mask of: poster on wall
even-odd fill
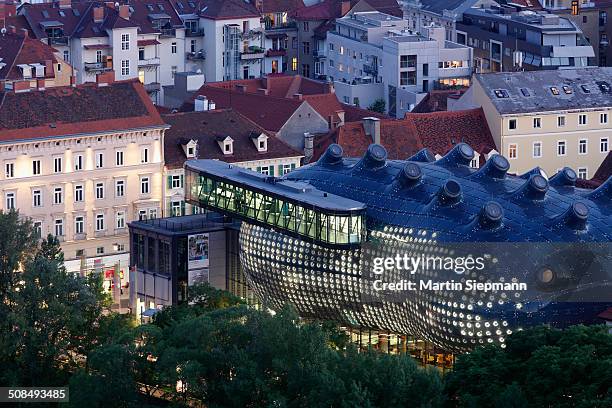
[[[209,243],[209,238],[208,234],[196,234],[188,236],[188,269],[199,269],[208,267]]]
[[[199,284],[209,282],[209,269],[207,268],[202,268],[204,269],[189,270],[188,273],[188,285],[190,286],[195,284]]]

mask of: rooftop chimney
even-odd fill
[[[119,16],[124,19],[129,20],[130,16],[130,14],[129,5],[120,5],[119,8]]]
[[[13,84],[13,89],[15,93],[27,92],[30,91],[30,81],[28,80],[24,80],[22,81],[15,81]]]
[[[372,143],[379,144],[381,143],[380,138],[380,119],[373,117],[364,117],[362,121],[364,129],[366,135],[371,137]]]
[[[59,7],[60,9],[71,8],[71,0],[59,0],[58,3],[59,3]]]
[[[37,79],[36,81],[36,85],[38,90],[41,91],[45,90],[46,85],[45,82],[46,82],[45,79]]]
[[[93,8],[93,21],[97,23],[99,23],[103,21],[104,19],[104,7],[102,6],[96,6],[94,7]]]
[[[115,3],[112,1],[107,1],[104,3],[106,7],[110,8],[115,9]]]
[[[54,70],[53,61],[51,60],[46,60],[44,61],[45,69],[45,76],[48,77],[54,76]]]
[[[17,29],[16,28],[14,25],[9,25],[7,28],[8,33],[16,34]]]
[[[209,102],[205,95],[199,95],[195,98],[194,103],[194,111],[198,112],[207,111],[209,110]]]
[[[351,9],[351,5],[350,1],[342,1],[341,4],[341,16],[345,16],[350,10]]]
[[[70,84],[72,87],[76,87],[76,77],[77,76],[73,75],[71,76],[70,77]]]
[[[106,86],[113,83],[115,78],[115,74],[114,71],[106,71],[108,72],[101,73],[96,75],[96,83],[98,87]]]
[[[258,88],[257,92],[262,95],[268,95],[268,90],[265,88]]]
[[[29,33],[28,29],[24,28],[21,28],[20,31],[23,37],[27,38],[29,37]]]
[[[6,18],[7,17],[15,16],[17,14],[16,9],[16,4],[14,1],[6,0],[4,3],[4,12],[3,16]]]
[[[293,93],[293,97],[296,99],[301,100],[303,99],[303,94],[299,93],[295,93],[294,95]]]
[[[247,89],[247,85],[243,84],[236,84],[235,87],[238,92],[246,93]]]
[[[314,135],[308,132],[304,132],[304,162],[305,164],[309,163],[312,159],[314,152]]]
[[[0,2],[0,25],[3,27],[5,27],[5,15],[6,17],[5,10],[5,6],[4,2]]]

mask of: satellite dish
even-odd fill
[[[115,8],[118,8],[120,4],[118,3],[120,2],[115,2],[114,6],[115,4]]]
[[[202,70],[198,68],[196,71],[197,74],[201,74],[202,72]]]
[[[3,35],[4,35],[8,32],[7,31],[6,27],[2,27],[4,28],[0,29],[0,33]]]

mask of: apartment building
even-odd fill
[[[297,68],[297,55],[298,57],[297,44],[297,23],[289,18],[289,12],[305,7],[303,0],[256,0],[256,6],[263,18],[265,29],[264,47],[266,51],[264,63],[264,73],[279,73],[284,72],[297,73],[297,69],[289,69],[292,68]]]
[[[288,68],[288,72],[294,74],[298,73],[303,76],[318,79],[324,79],[327,73],[327,55],[326,40],[328,32],[334,29],[335,20],[354,12],[377,11],[401,18],[402,12],[396,0],[323,0],[294,11],[290,16],[296,22],[297,36],[291,47],[298,52]]]
[[[540,0],[540,5],[550,12],[571,20],[577,26],[581,29],[589,43],[593,46],[595,55],[591,65],[606,66],[612,65],[612,48],[610,45],[610,39],[612,39],[612,24],[608,24],[608,17],[612,15],[612,2],[608,0],[580,0],[577,4],[570,0]]]
[[[118,264],[127,273],[129,244],[127,224],[130,220],[161,217],[163,198],[163,135],[168,126],[164,123],[140,82],[135,80],[113,82],[114,72],[98,75],[97,83],[33,90],[26,86],[15,86],[13,91],[3,93],[0,109],[0,159],[3,169],[0,180],[1,210],[17,209],[23,215],[31,218],[40,235],[53,234],[60,239],[68,271],[77,271]]]
[[[164,121],[170,125],[164,139],[166,192],[165,197],[165,215],[170,216],[196,214],[200,208],[184,203],[184,173],[183,166],[186,160],[207,159],[220,160],[272,176],[281,176],[300,166],[303,153],[299,152],[267,132],[262,128],[236,111],[229,109],[211,109],[207,101],[199,98],[195,105],[196,111],[171,114],[163,116]]]
[[[404,13],[404,18],[409,21],[409,28],[417,32],[422,32],[423,28],[434,24],[445,28],[445,39],[451,41],[457,42],[456,23],[462,20],[464,11],[473,7],[477,8],[495,6],[500,5],[496,2],[491,0],[405,0],[401,2]]]
[[[13,89],[15,83],[19,81],[21,88],[27,82],[31,88],[61,86],[70,85],[73,69],[68,63],[64,61],[55,49],[34,39],[29,38],[29,32],[24,29],[17,30],[15,26],[10,26],[4,34],[0,34],[0,83],[1,89]]]
[[[61,1],[37,4],[24,4],[18,11],[24,17],[35,37],[57,49],[66,61],[76,69],[77,83],[94,82],[97,74],[113,71],[117,80],[137,78],[142,82],[155,103],[161,103],[163,99],[163,85],[173,84],[174,73],[185,71],[186,49],[185,27],[169,0],[138,0],[127,3],[104,2],[72,2],[68,0]]]
[[[480,74],[475,76],[471,87],[453,106],[454,110],[476,107],[482,107],[498,151],[508,157],[513,173],[524,173],[538,166],[550,176],[565,166],[573,168],[581,179],[590,179],[611,150],[612,135],[610,131],[612,116],[612,68],[595,67],[582,69],[529,72]]]
[[[467,86],[472,72],[472,51],[470,47],[445,40],[445,29],[436,25],[424,28],[424,35],[415,33],[408,29],[408,21],[400,18],[374,11],[375,12],[356,12],[336,21],[335,30],[327,35],[328,60],[327,75],[334,83],[334,88],[339,99],[345,103],[366,107],[381,99],[385,101],[385,110],[390,116],[399,118],[409,111],[432,89]]]
[[[485,9],[471,8],[463,12],[463,20],[457,23],[457,42],[474,48],[475,68],[477,72],[507,72],[521,70],[547,70],[585,67],[589,65],[589,59],[595,56],[593,48],[580,29],[572,21],[562,17],[544,12],[535,12],[530,10],[518,12],[511,8],[493,8]]]

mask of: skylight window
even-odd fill
[[[497,98],[509,98],[509,94],[507,90],[503,89],[495,89],[494,92]]]
[[[560,92],[558,88],[556,87],[550,87],[550,89],[553,95],[557,96],[560,95]]]
[[[523,96],[526,97],[530,97],[531,95],[528,89],[524,88],[521,88],[520,90]]]
[[[562,88],[564,92],[564,93],[569,95],[573,94],[573,89],[571,87],[567,86],[563,86]]]
[[[589,94],[591,92],[589,88],[585,85],[581,85],[581,88],[582,90],[585,94]]]

